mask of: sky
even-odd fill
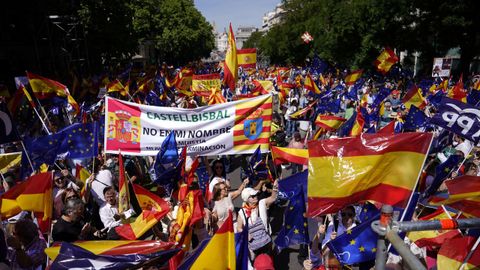
[[[276,5],[282,1],[280,0],[194,0],[195,5],[197,8],[210,23],[215,22],[217,31],[220,32],[228,28],[230,21],[234,30],[239,26],[254,26],[260,29],[262,24],[262,17],[266,13],[274,10]]]

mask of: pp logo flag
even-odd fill
[[[313,41],[313,37],[307,32],[305,32],[301,37],[303,41],[307,44],[312,41]]]
[[[444,97],[441,102],[438,112],[431,120],[431,123],[442,127],[458,135],[475,142],[477,144],[480,139],[480,110],[472,106],[459,101]]]

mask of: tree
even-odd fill
[[[133,28],[139,35],[141,40],[149,40],[154,41],[157,57],[163,61],[180,65],[193,60],[198,60],[203,57],[208,57],[214,46],[214,36],[212,27],[195,7],[192,0],[137,0],[132,3],[132,9],[134,10],[133,23]]]
[[[243,43],[243,48],[257,48],[260,46],[260,42],[263,36],[263,33],[259,31],[255,31],[257,32],[253,32],[249,38]]]

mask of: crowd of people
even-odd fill
[[[411,107],[405,105],[404,97],[416,83],[426,102],[421,110],[427,118],[436,112],[438,95],[448,96],[451,89],[460,85],[448,78],[438,78],[419,80],[397,66],[386,76],[374,72],[366,74],[352,83],[346,81],[347,71],[336,67],[321,68],[313,63],[303,67],[275,67],[253,70],[240,70],[237,88],[233,91],[224,88],[222,94],[227,102],[260,94],[254,85],[256,80],[271,81],[274,88],[265,90],[274,96],[270,143],[275,146],[306,150],[309,141],[346,136],[338,129],[326,130],[316,124],[317,115],[328,115],[340,117],[347,121],[361,113],[364,121],[362,132],[375,133],[393,123],[392,132],[432,132],[437,139],[447,131],[427,123],[401,130]],[[53,170],[53,214],[51,227],[42,233],[39,222],[32,213],[23,211],[12,217],[4,218],[0,239],[0,269],[41,269],[47,267],[45,248],[55,243],[97,240],[123,240],[115,229],[141,213],[142,209],[133,202],[130,209],[119,211],[119,172],[125,170],[131,184],[141,185],[166,201],[170,209],[155,226],[139,238],[179,242],[178,232],[183,230],[178,223],[179,209],[187,202],[181,191],[182,181],[178,182],[171,194],[155,182],[148,171],[154,163],[153,158],[125,156],[125,168],[119,167],[118,155],[103,154],[103,140],[99,140],[99,154],[95,157],[81,160],[59,159],[46,170]],[[308,218],[309,243],[299,244],[298,262],[285,263],[289,249],[279,251],[273,242],[283,224],[283,214],[289,199],[279,189],[279,184],[285,177],[299,173],[307,169],[305,164],[288,163],[277,166],[269,153],[263,157],[269,171],[269,177],[252,181],[246,171],[247,156],[219,156],[201,157],[201,165],[208,174],[208,181],[203,183],[198,175],[188,189],[202,191],[203,217],[192,226],[193,233],[189,243],[191,252],[204,240],[214,235],[233,211],[235,233],[241,233],[248,225],[249,237],[249,269],[287,269],[288,265],[305,269],[368,269],[374,266],[374,260],[351,265],[342,265],[336,254],[327,247],[326,243],[349,231],[362,222],[359,216],[365,201],[347,207],[336,214]],[[128,90],[127,95],[106,89],[107,95],[148,105],[192,108],[209,104],[208,97],[184,94],[188,89],[176,89],[172,80],[187,69],[196,74],[221,73],[219,66],[192,66],[177,70],[164,65],[158,69],[129,70],[127,78],[123,78],[125,72],[78,79],[72,93],[83,104],[75,117],[71,108],[58,108],[58,104],[43,102],[48,115],[48,128],[52,133],[76,121],[100,121],[103,117],[102,97],[97,95],[99,90],[116,79],[122,82]],[[460,161],[446,178],[454,178],[460,175],[480,176],[480,149],[470,141],[457,135],[449,134],[452,140],[432,146],[422,174],[423,191],[429,188],[437,173],[435,169],[453,155],[461,156]],[[12,116],[27,126],[18,126],[20,134],[31,137],[45,134],[44,125],[35,117],[25,118],[31,114],[28,104]],[[2,176],[3,194],[22,182],[22,166],[10,167]],[[412,251],[427,266],[431,266],[439,246],[419,246],[409,242]],[[465,76],[461,88],[466,97],[478,89],[479,81],[478,76]],[[401,257],[390,253],[387,264],[390,269],[407,269]],[[435,210],[419,203],[414,219],[422,218]],[[20,152],[24,150],[20,143],[2,145],[3,153]],[[92,173],[85,181],[78,178],[78,163]],[[319,94],[304,87],[307,76],[311,77],[319,89]],[[190,169],[193,157],[187,157],[186,170]],[[446,191],[446,185],[441,185],[436,192]],[[378,102],[385,88],[389,92]],[[240,165],[242,173],[233,173]]]

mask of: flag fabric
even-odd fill
[[[358,90],[359,90],[363,87],[365,80],[362,78],[361,78],[355,82],[355,83],[350,89],[346,96],[346,98],[351,99],[349,100],[354,100],[354,101],[358,100]]]
[[[308,150],[306,149],[302,149],[282,147],[271,146],[271,150],[272,158],[277,165],[280,164],[289,163],[289,162],[298,164],[307,165],[308,163]]]
[[[451,180],[448,180],[444,182],[447,187],[448,192],[448,196],[444,198],[438,196],[434,196],[428,201],[432,205],[447,205],[452,208],[461,211],[467,216],[472,217],[480,217],[480,177],[474,176],[464,175]]]
[[[82,196],[84,192],[86,187],[86,181],[91,175],[91,173],[85,168],[81,165],[80,164],[76,164],[75,174],[75,178],[79,180],[84,184],[81,191]]]
[[[345,232],[327,243],[328,248],[333,252],[341,264],[349,265],[368,261],[376,259],[375,258],[377,244],[378,234],[372,230],[371,225],[372,222],[380,218],[380,214],[376,214],[371,218],[363,222],[352,229]]]
[[[402,99],[402,103],[404,104],[407,109],[409,109],[411,105],[414,105],[420,109],[423,109],[426,105],[427,104],[425,98],[423,97],[421,89],[419,88],[415,85],[413,85],[405,95]]]
[[[58,82],[41,76],[30,72],[26,72],[31,87],[34,94],[38,99],[43,99],[50,98],[56,96],[62,97],[66,97],[70,94],[66,86]]]
[[[313,42],[313,37],[309,34],[311,33],[305,32],[304,32],[301,37],[305,44],[307,44],[311,42],[312,40]]]
[[[109,270],[126,269],[138,265],[151,259],[156,259],[156,263],[161,264],[165,263],[180,250],[178,249],[171,249],[159,251],[149,254],[131,254],[97,255],[79,246],[66,242],[62,242],[59,253],[49,269],[55,270],[66,269],[111,269]]]
[[[52,217],[52,206],[53,202],[52,195],[53,176],[52,172],[47,172],[34,175],[30,177],[26,180],[16,185],[0,196],[1,201],[0,212],[2,217],[9,218],[23,211],[31,211],[37,213],[43,213],[43,220],[46,220]]]
[[[236,269],[235,239],[233,228],[233,216],[231,212],[229,216],[223,224],[217,231],[202,250],[197,250],[198,256],[194,257],[193,260],[186,261],[177,269],[189,269],[193,270],[202,269],[216,269],[220,270],[229,269]],[[215,260],[212,265],[212,254],[215,254]]]
[[[132,223],[126,224],[120,226],[115,228],[118,235],[125,239],[132,240],[138,239],[140,237],[149,230],[170,211],[170,207],[166,201],[142,187],[138,185],[134,184],[133,189],[135,193],[136,198],[142,210],[138,217]]]
[[[381,88],[374,100],[372,104],[371,103],[371,108],[376,111],[378,111],[380,110],[380,106],[385,99],[389,96],[392,91],[392,89],[386,87],[382,87],[384,88]]]
[[[268,175],[268,170],[264,161],[261,154],[261,148],[262,147],[258,146],[254,153],[251,155],[249,159],[249,163],[246,170],[246,173],[248,177],[250,182],[254,185],[259,181],[265,179],[267,179]]]
[[[230,22],[229,30],[227,48],[224,65],[223,64],[224,72],[224,83],[229,87],[231,91],[235,91],[238,77],[238,66],[237,51],[234,34],[232,28],[231,24]]]
[[[452,99],[444,97],[436,113],[432,118],[430,122],[454,133],[477,143],[480,141],[480,122],[479,118],[480,112],[477,107]]]
[[[274,88],[273,83],[272,81],[260,80],[253,80],[254,88],[251,90],[252,94],[259,93],[260,95],[267,94],[271,93],[271,92]]]
[[[443,129],[438,136],[434,138],[430,151],[430,153],[437,153],[441,151],[446,147],[453,142],[453,134],[447,130]]]
[[[422,110],[418,109],[415,105],[412,104],[407,115],[406,114],[405,121],[403,127],[404,131],[416,131],[416,129],[423,127],[428,123],[428,119],[429,119]]]
[[[310,91],[315,94],[320,94],[321,92],[321,91],[315,82],[310,75],[311,74],[307,74],[304,83],[304,88]]]
[[[171,131],[168,135],[164,140],[158,153],[154,163],[153,168],[155,173],[155,177],[154,182],[162,186],[169,192],[173,190],[175,178],[174,177],[178,172],[176,165],[179,159],[177,144],[175,136],[175,132]]]
[[[15,92],[13,97],[9,100],[8,105],[8,110],[14,115],[16,115],[17,111],[21,106],[23,102],[25,94],[24,93],[25,89],[25,85],[28,84],[28,78],[24,76],[22,77],[16,77],[14,78],[16,87],[17,88]]]
[[[237,62],[239,67],[246,68],[256,68],[257,56],[256,48],[248,48],[246,49],[238,49],[237,52]]]
[[[290,113],[290,118],[294,119],[292,120],[297,120],[303,118],[309,111],[313,110],[313,106],[315,106],[317,102],[318,101],[315,101],[309,104],[305,107],[291,114]]]
[[[119,173],[118,186],[119,190],[118,201],[119,199],[118,206],[118,211],[120,214],[130,209],[130,203],[129,190],[128,191],[129,186],[128,183],[129,181],[126,176],[125,168],[122,155],[118,153],[119,167]]]
[[[0,119],[3,123],[0,126],[0,144],[3,144],[21,140],[17,131],[17,126],[13,120],[11,116],[9,111],[8,111],[6,103],[1,102],[3,103],[0,103]]]
[[[124,255],[137,254],[146,255],[162,251],[171,249],[174,247],[174,243],[155,240],[140,240],[136,241],[126,240],[96,240],[92,241],[77,241],[70,244],[73,244],[97,255]],[[61,245],[54,243],[53,246],[46,248],[45,252],[51,260],[55,260],[59,253]]]
[[[118,79],[117,79],[113,81],[106,86],[107,90],[107,93],[118,92],[123,96],[127,96],[128,93],[126,89]]]
[[[98,153],[98,122],[93,122],[85,124],[81,123],[76,123],[65,128],[58,132],[62,140],[58,150],[57,156],[64,158],[76,159],[77,158],[85,158],[96,157]]]
[[[209,97],[211,93],[211,89],[214,88],[221,89],[221,87],[220,74],[216,73],[212,74],[194,75],[192,77],[192,83],[191,88],[194,94],[194,95],[198,96]]]
[[[242,232],[238,233],[235,233],[235,237],[236,269],[239,270],[248,270],[249,260],[250,252],[249,254],[248,243],[248,222],[244,227]]]
[[[472,89],[471,89],[467,97],[467,103],[471,105],[478,106],[480,102],[480,90]]]
[[[10,169],[18,166],[21,162],[22,152],[14,152],[12,153],[0,154],[0,173],[3,174],[7,173]]]
[[[210,89],[210,94],[207,99],[208,101],[208,105],[212,105],[217,104],[226,103],[227,101],[223,95],[222,93],[222,89],[214,87]]]
[[[357,136],[361,134],[365,121],[360,111],[360,110],[357,109],[351,117],[341,125],[338,129],[338,134],[340,137],[351,136]]]
[[[437,256],[437,269],[440,270],[461,269],[462,264],[467,258],[467,256],[472,249],[474,249],[471,257],[467,260],[465,265],[463,269],[478,269],[480,266],[480,249],[473,245],[478,241],[477,237],[466,236],[464,237],[459,237],[447,239],[440,249]]]
[[[394,135],[372,134],[364,134],[359,137],[330,139],[318,141],[310,141],[308,145],[309,155],[308,198],[308,216],[314,216],[329,213],[334,213],[349,205],[364,200],[371,200],[399,207],[404,207],[416,183],[427,155],[432,138],[432,133],[403,133]]]
[[[467,91],[468,90],[464,89],[463,79],[463,75],[462,75],[457,83],[448,91],[447,96],[452,99],[465,103],[467,102]]]
[[[414,231],[407,233],[407,237],[409,238],[411,242],[416,244],[419,248],[425,247],[429,247],[434,249],[438,249],[447,239],[458,237],[460,234],[458,230],[430,230],[426,231]],[[457,218],[456,214],[451,213],[447,214],[441,207],[437,207],[439,208],[433,213],[429,215],[420,218],[419,220],[427,221],[447,219],[450,219],[449,215],[453,218]]]
[[[310,67],[310,71],[314,74],[321,74],[325,72],[328,68],[328,63],[323,60],[315,53]]]
[[[459,164],[462,159],[462,155],[454,155],[456,154],[449,156],[447,160],[444,162],[438,165],[435,169],[435,176],[431,184],[423,194],[423,198],[426,198],[434,194],[446,178],[449,176],[453,169],[455,169]]]
[[[393,65],[399,61],[399,59],[395,53],[394,52],[394,51],[389,48],[385,48],[377,58],[374,62],[376,69],[380,72],[385,75],[391,68]]]
[[[315,120],[315,124],[319,127],[329,131],[335,131],[347,120],[344,118],[332,115],[321,115],[319,114]]]
[[[361,77],[363,73],[363,70],[355,70],[357,71],[353,71],[345,77],[345,83],[347,86],[354,85]]]
[[[283,197],[284,198],[289,199],[295,195],[300,185],[301,186],[306,187],[308,183],[307,181],[308,177],[308,169],[303,171],[295,174],[285,178],[278,182],[279,190],[279,196]],[[305,200],[305,202],[307,202],[306,197],[307,199],[307,190],[308,189],[304,188],[302,190],[304,194],[303,197]]]
[[[306,206],[304,197],[303,186],[299,185],[297,188],[293,196],[289,198],[289,202],[284,214],[284,220],[283,225],[281,229],[278,233],[277,237],[274,242],[279,250],[289,247],[293,245],[304,244],[309,244],[308,225],[306,215]]]

